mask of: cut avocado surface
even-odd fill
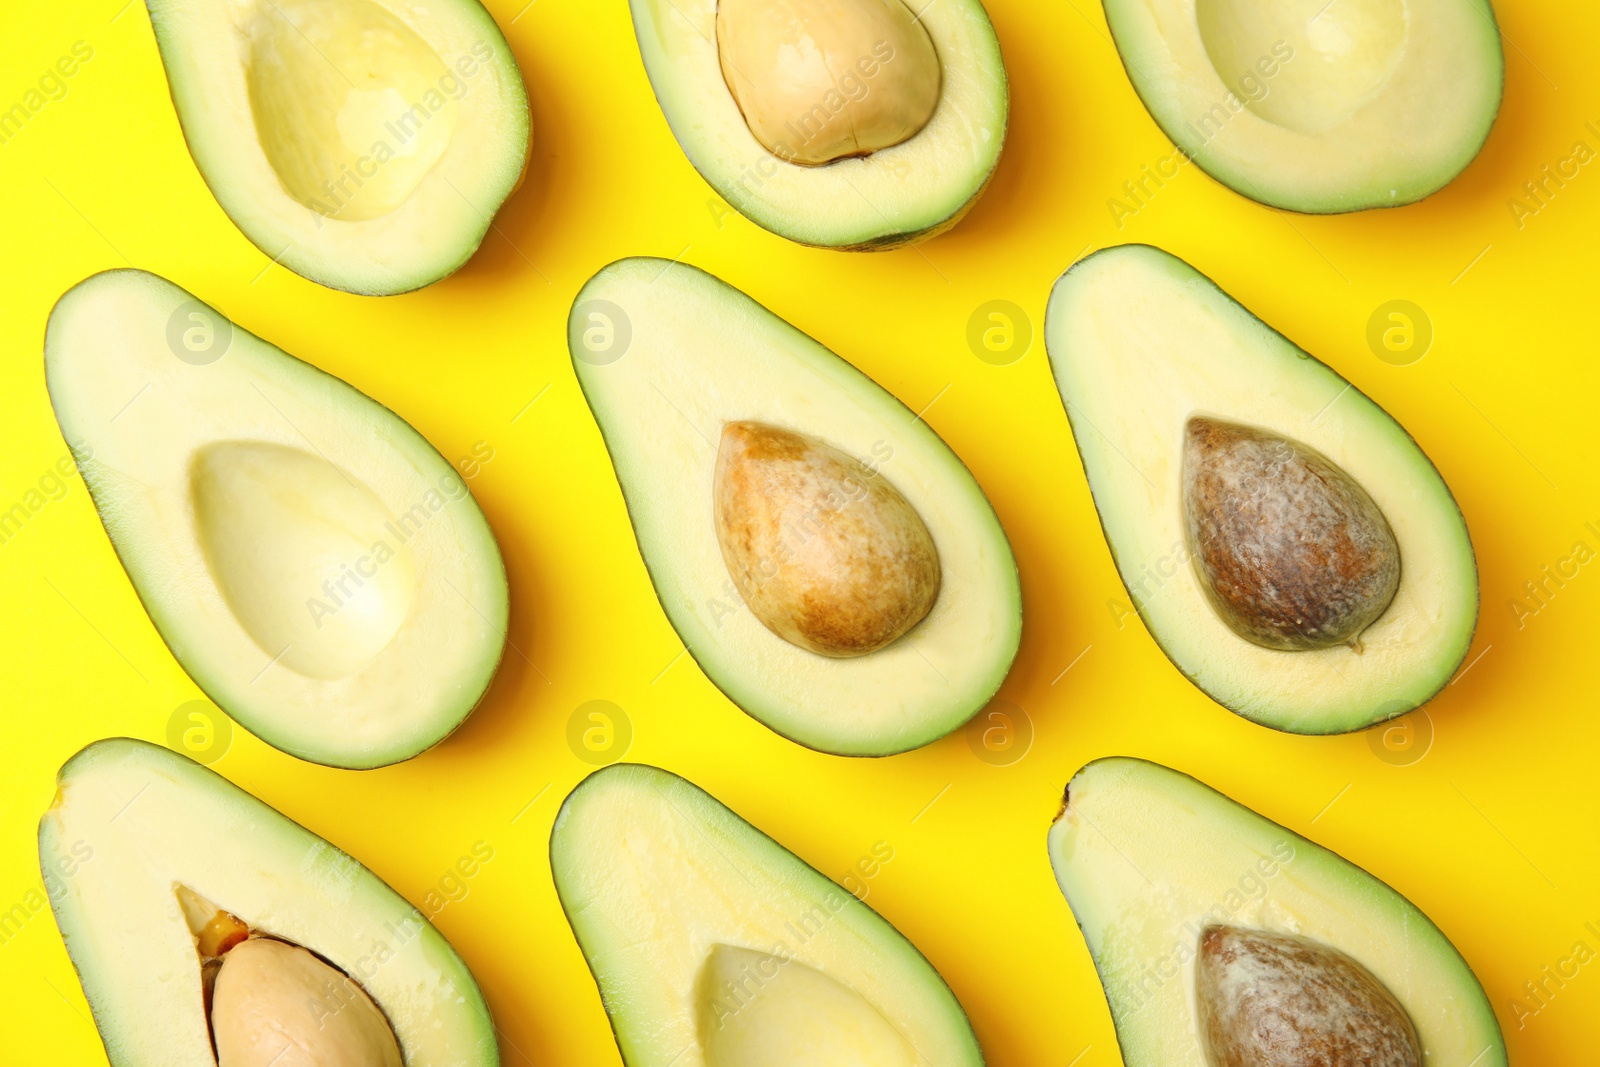
[[[1364,1014],[1343,1010],[1323,1017],[1359,1035],[1365,1013],[1369,1046],[1403,1036],[1402,1018],[1410,1021],[1426,1063],[1502,1067],[1507,1061],[1503,1039],[1488,999],[1469,967],[1444,934],[1411,902],[1360,868],[1182,773],[1143,760],[1107,757],[1084,766],[1067,786],[1064,808],[1049,833],[1050,860],[1100,974],[1127,1067],[1235,1067],[1239,1064],[1344,1063],[1416,1063],[1414,1056],[1285,1059],[1294,1040],[1338,1039],[1306,1012],[1297,1035],[1286,1025],[1300,1009],[1329,1007],[1329,988],[1358,986],[1361,973],[1393,999],[1401,1014],[1372,1010],[1385,998],[1368,989]],[[1284,1044],[1241,1059],[1208,1059],[1196,1013],[1216,1008],[1256,1017]],[[1215,952],[1217,942],[1257,942],[1257,952],[1241,961],[1256,967],[1217,992],[1217,968],[1230,954]],[[1309,983],[1292,969],[1270,966],[1274,955],[1321,956]]]
[[[191,153],[212,193],[239,230],[273,260],[322,285],[369,295],[388,295],[422,287],[455,271],[475,252],[495,213],[519,182],[529,150],[530,114],[521,74],[495,21],[476,0],[245,0],[233,3],[147,0],[175,106]]]
[[[618,764],[592,774],[570,794],[558,815],[551,836],[551,864],[559,897],[598,986],[627,1067],[902,1067],[982,1065],[982,1054],[959,1002],[926,958],[878,914],[690,782],[651,766]]]
[[[351,857],[213,772],[185,758],[140,740],[112,739],[93,743],[61,767],[56,799],[39,824],[40,857],[56,918],[113,1067],[214,1067],[213,1030],[226,1063],[264,1064],[288,1039],[314,1052],[305,1063],[399,1064],[380,1037],[387,1030],[409,1067],[492,1067],[500,1062],[489,1012],[466,965],[424,915]],[[228,1048],[255,1050],[230,1060]]]
[[[1006,73],[993,28],[980,0],[939,0],[908,5],[901,0],[694,0],[630,0],[643,65],[665,116],[691,163],[728,203],[760,226],[799,243],[849,249],[887,248],[932,235],[954,225],[980,194],[997,163],[1006,131],[1008,100]]]
[[[495,673],[505,640],[509,595],[495,537],[460,476],[410,425],[366,395],[252,335],[166,280],[141,271],[119,270],[92,276],[61,297],[50,317],[45,344],[46,381],[56,415],[112,542],[147,612],[180,664],[220,708],[265,741],[300,758],[347,768],[375,767],[410,758],[447,736],[476,706]]]
[[[1461,512],[1432,463],[1396,421],[1342,377],[1267,326],[1185,262],[1155,248],[1131,244],[1097,252],[1073,266],[1052,289],[1044,331],[1050,359],[1109,546],[1131,599],[1158,644],[1180,670],[1213,699],[1255,722],[1291,732],[1325,734],[1359,729],[1417,708],[1445,685],[1468,651],[1477,616],[1478,587],[1474,555]],[[1246,607],[1273,598],[1280,617],[1254,620],[1286,639],[1276,643],[1218,606]],[[1240,571],[1255,552],[1283,550],[1283,567]],[[1196,541],[1190,520],[1199,501],[1211,501],[1203,529],[1223,539]],[[1219,478],[1201,478],[1191,465],[1198,445]],[[1277,545],[1252,540],[1273,521]],[[1264,504],[1285,505],[1271,515],[1245,513]],[[1250,485],[1274,485],[1276,495],[1251,494]]]
[[[569,342],[577,375],[611,455],[643,557],[665,611],[691,654],[734,703],[776,731],[812,748],[844,755],[887,755],[919,747],[947,734],[980,710],[999,688],[1017,651],[1021,627],[1020,586],[1010,546],[985,496],[963,464],[923,420],[842,359],[730,286],[694,267],[643,258],[620,261],[600,271],[577,296],[569,323]]]
[[[1272,206],[1309,213],[1332,213],[1411,203],[1445,186],[1468,165],[1485,142],[1500,105],[1504,64],[1498,29],[1490,0],[1135,0],[1103,0],[1108,23],[1133,86],[1162,130],[1205,171],[1240,194]]]

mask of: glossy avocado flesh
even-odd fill
[[[694,267],[653,259],[628,259],[602,269],[579,293],[568,325],[574,367],[611,456],[645,564],[671,623],[710,679],[747,713],[792,740],[834,754],[885,756],[924,745],[954,730],[984,706],[999,687],[1019,646],[1021,619],[1019,582],[1010,546],[987,500],[967,469],[924,421],[842,359],[730,286]],[[777,506],[786,493],[799,503]]]
[[[1084,766],[1067,786],[1064,808],[1049,832],[1050,860],[1101,977],[1127,1067],[1294,1067],[1307,1064],[1381,1064],[1392,1067],[1426,1063],[1504,1067],[1506,1049],[1490,1003],[1470,968],[1444,934],[1406,898],[1358,867],[1179,772],[1143,760],[1107,757]]]
[[[846,249],[883,249],[932,235],[954,225],[981,193],[997,163],[1006,129],[1009,91],[998,42],[981,0],[723,0],[680,0],[630,0],[637,40],[647,74],[668,123],[691,163],[729,204],[763,228],[800,243]],[[864,145],[846,137],[844,130],[882,125],[890,117],[907,121]],[[886,117],[879,104],[897,97],[899,105]]]
[[[1213,699],[1255,722],[1296,733],[1327,734],[1359,729],[1418,707],[1442,688],[1465,658],[1479,606],[1475,560],[1464,520],[1438,472],[1401,425],[1346,380],[1263,323],[1188,264],[1154,247],[1130,244],[1097,252],[1074,265],[1053,287],[1044,332],[1053,369],[1109,546],[1129,595],[1156,641],[1179,669]]]
[[[1332,213],[1409,204],[1447,185],[1479,153],[1497,113],[1502,95],[1503,55],[1490,0],[1198,0],[1103,0],[1108,23],[1133,86],[1158,124],[1183,154],[1237,193],[1272,206],[1309,213]]]
[[[519,183],[529,150],[530,114],[521,74],[495,22],[476,0],[440,0],[424,5],[386,0],[245,0],[236,4],[147,0],[170,89],[190,152],[215,198],[247,238],[275,261],[322,285],[374,296],[420,288],[453,272],[474,253],[501,204]]]
[[[627,1067],[960,1067],[984,1062],[965,1014],[945,982],[918,950],[878,914],[690,782],[654,767],[621,763],[592,774],[567,797],[551,833],[551,864],[559,897],[598,986]]]
[[[279,1062],[395,1064],[394,1044],[408,1067],[493,1067],[500,1062],[489,1012],[466,965],[424,916],[357,861],[215,773],[168,750],[137,740],[111,739],[91,744],[61,767],[55,801],[39,823],[39,858],[57,921],[113,1067],[216,1067],[213,1032],[226,1062],[255,1067],[283,1050],[286,1037],[324,1058],[287,1056]],[[254,1037],[255,1054],[229,1059],[229,1048],[247,1049]],[[366,1057],[338,1058],[353,1047],[367,1050]],[[266,1024],[251,1028],[262,1010]]]
[[[506,577],[496,541],[460,475],[409,424],[358,390],[259,339],[164,279],[141,271],[121,270],[94,275],[61,297],[51,315],[45,341],[46,380],[54,410],[115,549],[150,617],[180,664],[220,708],[265,741],[300,758],[340,767],[369,768],[406,760],[441,740],[462,722],[487,690],[504,646],[508,606]]]

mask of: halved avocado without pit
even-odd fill
[[[1504,64],[1498,29],[1490,0],[1103,0],[1107,21],[1129,77],[1152,117],[1185,156],[1232,190],[1267,205],[1307,213],[1331,213],[1410,204],[1444,187],[1471,162],[1485,142],[1500,106]]]
[[[1505,1067],[1505,1043],[1486,994],[1462,956],[1433,922],[1394,889],[1355,865],[1182,773],[1145,760],[1117,757],[1092,761],[1073,777],[1048,838],[1051,863],[1100,975],[1126,1067],[1296,1067],[1364,1064],[1387,1067],[1454,1064]]]
[[[1050,297],[1044,330],[1049,356],[1111,553],[1135,607],[1164,653],[1195,685],[1224,706],[1260,724],[1295,733],[1324,734],[1357,730],[1412,710],[1444,687],[1467,653],[1477,618],[1478,586],[1474,554],[1463,517],[1438,471],[1399,423],[1349,382],[1259,320],[1186,262],[1150,246],[1127,245],[1096,252],[1060,277]]]
[[[733,703],[776,731],[811,748],[840,755],[882,756],[918,748],[949,733],[983,708],[1000,686],[1018,649],[1021,621],[1019,580],[1009,544],[988,501],[968,470],[926,422],[846,362],[733,287],[691,266],[638,257],[604,267],[578,294],[569,321],[569,344],[577,377],[603,434],[656,595],[689,652]]]
[[[629,1067],[979,1067],[984,1059],[962,1008],[940,975],[915,947],[876,912],[696,786],[671,773],[644,765],[618,764],[594,773],[572,791],[557,816],[551,835],[551,867],[561,903],[594,976],[625,1064]]]
[[[530,113],[521,74],[497,25],[478,0],[243,0],[239,2],[147,0],[170,89],[190,152],[215,198],[244,235],[274,261],[320,284],[365,295],[390,295],[426,286],[461,267],[478,247],[499,207],[521,181],[530,148]]]
[[[646,72],[670,127],[693,166],[729,204],[762,227],[799,243],[851,250],[888,249],[936,234],[954,225],[979,196],[995,168],[1006,132],[1008,101],[1006,73],[993,27],[979,0],[630,0],[636,36]]]
[[[58,775],[56,798],[39,825],[39,857],[56,920],[113,1067],[229,1067],[265,1067],[270,1063],[358,1064],[377,1067],[496,1067],[499,1061],[495,1032],[487,1007],[466,965],[427,918],[358,861],[205,767],[147,742],[121,738],[94,742],[67,762]]]
[[[252,335],[180,288],[146,271],[118,270],[92,276],[63,295],[50,316],[45,343],[46,382],[55,413],[117,554],[153,623],[179,663],[220,708],[267,743],[302,759],[347,768],[372,768],[411,758],[449,735],[477,705],[495,674],[506,639],[508,589],[498,544],[460,474],[409,424],[365,394]]]

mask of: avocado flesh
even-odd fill
[[[1360,729],[1411,710],[1438,693],[1465,657],[1477,619],[1478,589],[1475,561],[1464,520],[1447,487],[1420,448],[1389,415],[1340,376],[1267,326],[1183,261],[1150,246],[1125,245],[1095,253],[1073,266],[1053,287],[1044,332],[1051,363],[1109,546],[1130,597],[1159,646],[1180,670],[1211,698],[1254,722],[1290,732],[1324,734]],[[1185,538],[1181,478],[1185,426],[1197,414],[1254,428],[1304,444],[1331,460],[1370,496],[1388,524],[1401,558],[1399,585],[1386,610],[1359,634],[1359,645],[1288,651],[1262,647],[1242,637],[1216,612],[1200,585]]]
[[[387,295],[420,288],[455,271],[475,252],[499,207],[520,181],[529,149],[530,117],[522,76],[496,23],[476,0],[446,0],[421,6],[386,0],[247,0],[240,4],[198,4],[174,0],[146,0],[189,151],[216,199],[247,238],[275,261],[320,284],[357,293]]]
[[[1161,129],[1208,174],[1246,197],[1283,209],[1312,213],[1333,213],[1412,203],[1445,186],[1471,162],[1485,141],[1501,103],[1504,62],[1490,0],[1212,0],[1103,0],[1109,26],[1134,88]]]
[[[925,745],[957,728],[985,705],[1004,679],[1020,641],[1020,589],[1012,551],[990,505],[970,473],[933,431],[890,394],[817,342],[721,281],[691,266],[641,258],[620,261],[600,271],[577,296],[568,329],[574,368],[610,453],[646,567],[669,620],[709,678],[739,707],[780,734],[821,751],[845,755],[886,756]],[[720,550],[713,504],[718,445],[726,424],[751,421],[807,435],[881,470],[924,523],[937,551],[941,577],[937,598],[920,622],[886,647],[852,658],[827,658],[791,643],[769,629],[747,609]],[[631,332],[627,349],[610,363],[591,359],[585,338],[614,328],[619,309]]]
[[[725,80],[718,49],[717,0],[629,0],[641,57],[662,111],[690,162],[725,201],[753,222],[785,238],[809,245],[855,250],[889,248],[934,235],[954,225],[982,192],[998,160],[1006,130],[1008,101],[1006,73],[993,27],[980,0],[936,0],[911,6],[942,64],[939,98],[931,118],[913,136],[889,148],[819,166],[784,160],[757,140]],[[847,96],[823,94],[793,120],[810,132],[841,113]],[[870,95],[874,76],[861,75],[859,83]],[[876,69],[874,57],[865,55],[868,69]]]
[[[594,773],[573,791],[558,814],[551,836],[551,867],[562,905],[593,973],[627,1067],[776,1067],[904,1067],[980,1065],[983,1058],[964,1012],[945,982],[916,948],[878,914],[691,783],[651,766],[619,764]]]
[[[1393,889],[1351,863],[1179,772],[1144,760],[1118,757],[1092,761],[1067,786],[1065,807],[1048,834],[1051,862],[1100,975],[1127,1067],[1207,1067],[1195,1013],[1195,962],[1202,934],[1213,924],[1304,936],[1353,958],[1393,995],[1413,1023],[1427,1063],[1502,1067],[1507,1061],[1504,1042],[1488,999],[1469,967],[1443,933],[1417,908]]]
[[[40,822],[39,849],[57,922],[113,1067],[215,1067],[202,978],[202,954],[190,912],[203,901],[238,917],[254,930],[308,949],[355,980],[385,1015],[410,1067],[492,1067],[499,1062],[493,1025],[478,988],[463,961],[420,912],[354,859],[213,772],[177,754],[141,741],[119,738],[94,743],[68,761],[59,772],[57,797]]]
[[[504,568],[494,536],[458,474],[411,426],[368,396],[259,339],[156,275],[123,269],[93,276],[64,294],[51,314],[45,341],[46,378],[52,404],[114,547],[151,619],[181,665],[216,704],[261,739],[300,758],[340,767],[373,768],[410,758],[441,740],[463,721],[487,689],[503,649],[509,602]],[[171,324],[228,337],[226,349],[207,364],[176,357]]]

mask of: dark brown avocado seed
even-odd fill
[[[1212,1067],[1421,1067],[1420,1041],[1411,1018],[1391,992],[1360,963],[1329,945],[1298,935],[1214,925],[1202,931],[1196,965],[1196,1002],[1199,1038]]]
[[[1281,650],[1312,650],[1347,644],[1359,651],[1358,636],[1384,613],[1398,589],[1401,567],[1399,547],[1384,515],[1366,491],[1330,459],[1305,444],[1253,427],[1194,415],[1186,425],[1181,474],[1185,537],[1202,590],[1225,623],[1239,636],[1262,647]]]

